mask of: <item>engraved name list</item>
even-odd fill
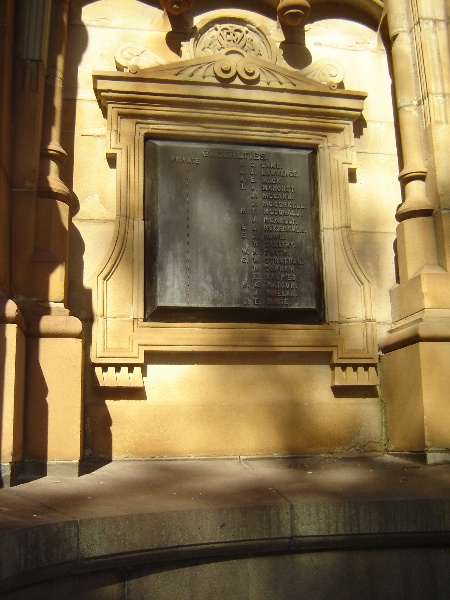
[[[229,145],[149,140],[146,147],[145,209],[146,219],[146,315],[148,320],[305,323],[323,323],[323,298],[321,270],[320,230],[315,189],[315,152],[308,149]]]

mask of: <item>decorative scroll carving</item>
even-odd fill
[[[136,66],[139,69],[143,69],[163,64],[164,61],[144,46],[131,43],[125,43],[118,47],[115,53],[115,60],[116,64],[119,69],[133,72]]]
[[[327,58],[318,60],[302,71],[302,74],[320,83],[326,84],[329,88],[334,90],[337,89],[338,85],[343,82],[344,76],[344,69],[340,63],[336,60]]]
[[[240,82],[250,85],[258,85],[262,87],[271,87],[275,88],[284,87],[293,89],[326,90],[325,86],[296,72],[272,64],[256,57],[246,56],[244,52],[235,49],[214,56],[180,62],[160,69],[159,74],[178,79],[196,81],[204,83],[208,82],[215,83],[219,82],[226,83]],[[148,72],[139,72],[139,76],[145,76]]]
[[[193,57],[211,55],[222,53],[228,53],[234,49],[245,55],[256,57],[271,61],[272,57],[272,50],[269,42],[266,36],[259,29],[252,25],[238,21],[225,23],[221,22],[214,22],[201,30],[199,36],[194,42]]]

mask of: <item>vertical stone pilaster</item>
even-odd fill
[[[423,112],[425,145],[425,156],[429,170],[427,181],[428,194],[435,207],[434,213],[439,265],[448,272],[449,268],[448,256],[450,252],[450,179],[448,165],[448,141],[450,137],[450,50],[447,23],[450,16],[450,6],[443,0],[438,1],[428,0],[411,0],[411,11],[413,26],[413,36],[418,62],[418,81],[421,105],[425,108]]]
[[[51,9],[51,0],[16,0],[16,21],[15,34],[13,127],[14,133],[12,152],[13,169],[12,174],[11,229],[11,279],[12,295],[17,298],[36,298],[33,288],[33,265],[32,260],[35,244],[34,224],[35,220],[37,183],[38,181],[44,100],[45,77]]]
[[[429,111],[423,100],[420,83],[425,77],[423,57],[412,22],[416,0],[387,0],[386,5],[389,33],[392,45],[392,58],[394,81],[403,163],[403,167],[399,174],[399,179],[403,187],[404,200],[398,208],[396,217],[400,224],[397,230],[397,250],[399,279],[399,285],[391,291],[392,313],[394,322],[410,317],[412,313],[407,307],[405,296],[411,296],[411,280],[418,277],[429,278],[430,273],[440,273],[442,269],[439,264],[438,247],[434,227],[433,214],[436,206],[429,196],[429,187],[427,183],[428,169],[425,158],[424,120]],[[423,291],[421,304],[414,303],[414,313],[429,308],[424,289],[429,285],[423,281],[420,285]]]
[[[17,26],[15,32],[15,85],[12,214],[11,293],[21,307],[26,343],[21,329],[17,331],[17,341],[22,334],[24,357],[22,371],[16,366],[16,375],[21,375],[22,403],[9,394],[6,409],[9,446],[1,451],[13,461],[25,459],[44,462],[55,460],[78,464],[82,452],[83,361],[81,323],[64,308],[65,299],[70,192],[61,180],[59,168],[67,156],[60,144],[63,82],[69,0],[17,0]],[[7,340],[9,356],[14,349],[12,323],[7,322],[9,329]],[[17,444],[19,431],[25,432],[19,452]]]
[[[0,487],[8,485],[14,482],[15,473],[23,457],[24,378],[25,360],[25,323],[16,304],[10,298],[10,244],[12,168],[12,144],[13,78],[14,20],[15,4],[14,0],[4,0],[0,5]]]
[[[399,177],[404,189],[404,200],[397,212],[397,251],[399,282],[391,291],[393,328],[381,345],[385,354],[382,364],[388,433],[392,451],[425,450],[431,454],[450,450],[450,430],[449,411],[450,383],[447,360],[450,342],[450,214],[450,179],[448,175],[448,95],[450,80],[445,0],[386,0],[385,4],[392,47],[392,58],[400,137],[404,165]]]
[[[386,0],[386,7],[389,31],[392,47],[392,59],[394,75],[394,82],[403,160],[403,168],[399,175],[404,191],[404,201],[397,211],[397,219],[401,221],[414,216],[432,215],[433,207],[426,194],[425,180],[427,172],[422,151],[418,95],[415,88],[415,69],[413,57],[413,52],[404,0]]]
[[[11,125],[12,103],[12,76],[13,68],[12,64],[13,42],[14,10],[14,0],[5,0],[0,9],[0,295],[9,296],[10,280],[10,206],[11,184],[11,137],[12,129]]]
[[[69,0],[51,0],[50,32],[45,77],[45,88],[34,226],[33,281],[34,297],[50,303],[51,308],[29,306],[26,311],[27,327],[27,377],[25,390],[26,406],[24,458],[28,461],[41,463],[62,462],[75,467],[75,473],[81,457],[83,430],[83,344],[81,323],[64,308],[66,300],[68,245],[71,193],[61,179],[60,168],[66,159],[66,153],[60,144],[63,103],[63,87],[68,21]]]
[[[33,259],[35,263],[34,276],[34,287],[37,297],[53,302],[64,303],[66,295],[66,272],[68,249],[68,237],[71,194],[60,178],[60,166],[66,161],[66,153],[60,144],[63,95],[63,86],[64,68],[67,34],[68,10],[68,0],[54,0],[52,4],[51,23],[51,32],[48,51],[45,88],[42,136],[40,150],[40,158],[35,225],[35,248]]]

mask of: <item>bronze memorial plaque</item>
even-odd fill
[[[145,219],[146,319],[152,321],[191,322],[323,323],[324,310],[319,219],[316,192],[315,151],[308,149],[189,142],[148,140],[146,144],[145,187]]]

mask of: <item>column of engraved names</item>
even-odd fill
[[[239,166],[240,188],[243,206],[240,207],[241,221],[242,254],[241,261],[244,266],[244,272],[242,284],[244,298],[243,305],[257,307],[262,304],[261,290],[262,274],[261,251],[261,231],[260,192],[260,170],[258,166],[259,162],[250,154],[242,158]]]
[[[187,165],[185,169],[186,189],[186,284],[187,282],[186,294],[187,304],[190,305],[190,240],[190,230],[189,215],[190,209],[189,200],[190,202],[189,193],[189,168]]]
[[[197,178],[197,170],[201,163],[199,158],[194,151],[184,153],[182,148],[177,148],[177,154],[173,149],[173,145],[169,145],[166,149],[166,158],[172,174],[171,182],[175,182],[178,187],[171,189],[171,197],[176,198],[178,193],[184,195],[184,204],[180,211],[179,218],[176,217],[178,211],[174,211],[174,204],[166,209],[166,216],[175,217],[173,229],[166,229],[164,234],[173,235],[175,231],[182,236],[185,225],[184,251],[180,252],[179,262],[175,261],[176,266],[180,269],[177,283],[179,283],[178,300],[189,305],[196,301],[196,285],[192,286],[193,266],[195,275],[196,245],[195,235],[192,237],[192,225],[196,225],[192,218],[192,208],[195,215],[196,195],[195,182]],[[184,270],[182,266],[182,259],[184,263]]]
[[[267,306],[272,307],[284,307],[295,306],[299,299],[299,287],[303,262],[300,256],[301,237],[307,233],[302,224],[302,218],[306,207],[302,204],[297,184],[299,177],[298,171],[286,167],[280,153],[276,153],[276,160],[264,160],[261,164],[261,194],[263,218],[264,278]]]

